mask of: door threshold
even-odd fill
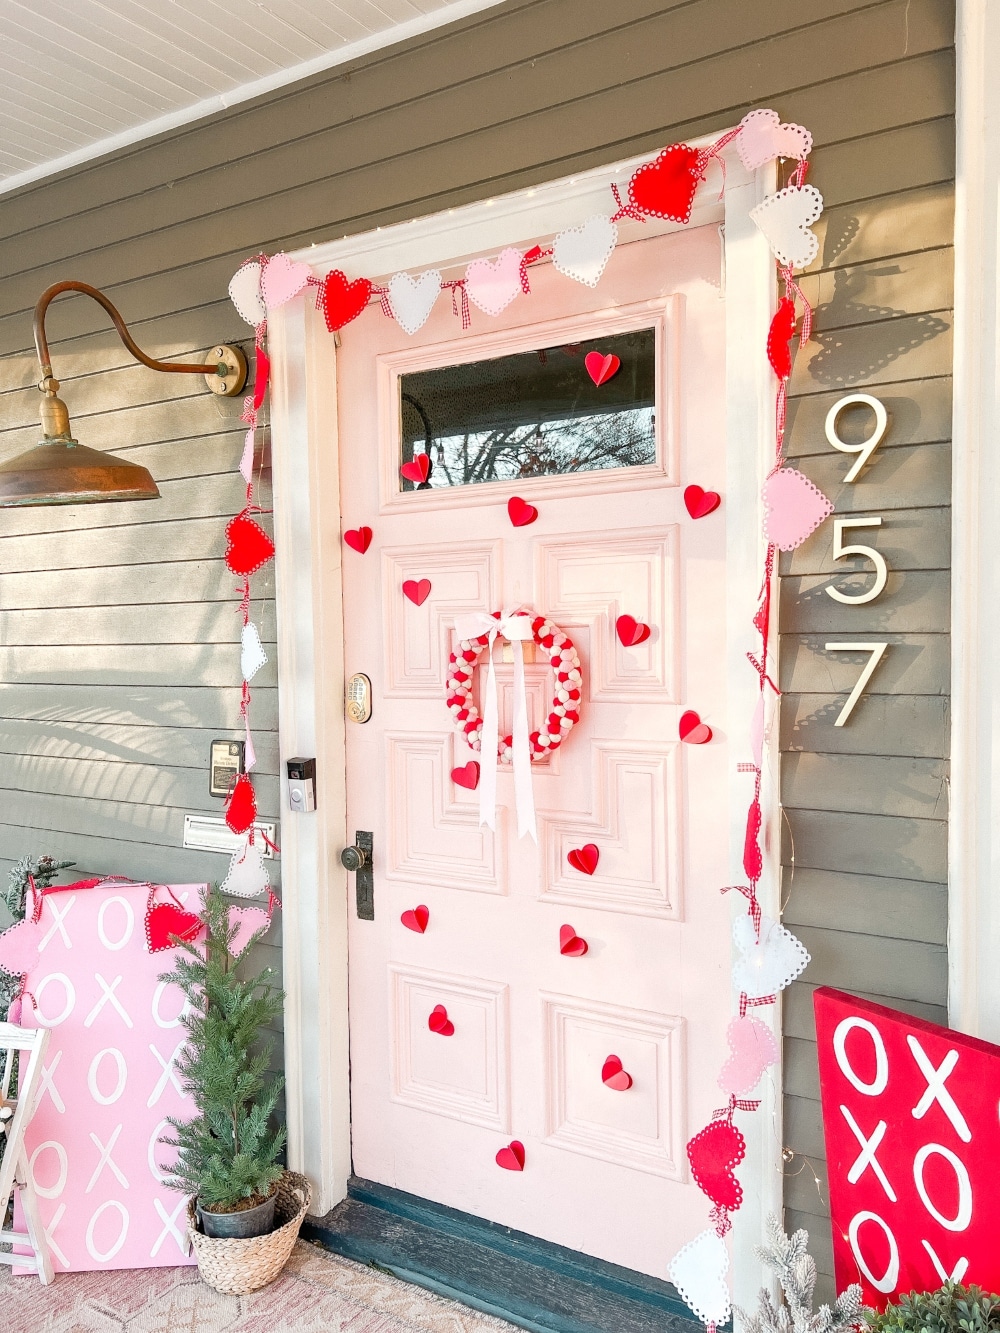
[[[351,1177],[346,1198],[322,1218],[306,1218],[301,1236],[348,1258],[379,1267],[404,1280],[539,1333],[694,1333],[702,1328],[671,1284],[383,1185]]]

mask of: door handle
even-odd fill
[[[356,877],[356,912],[359,920],[374,920],[373,837],[371,832],[358,830],[355,836],[355,844],[343,849],[340,856],[342,865],[349,871],[354,872]]]

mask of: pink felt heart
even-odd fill
[[[743,165],[750,172],[778,157],[800,159],[808,157],[812,147],[812,134],[802,126],[792,123],[781,123],[778,113],[769,109],[758,108],[746,115],[740,123],[736,146]]]
[[[779,1052],[774,1034],[766,1024],[757,1018],[747,1015],[734,1017],[727,1026],[727,1040],[731,1054],[723,1065],[718,1078],[718,1085],[724,1092],[740,1098],[747,1097],[753,1092],[766,1069],[777,1061]]]
[[[418,607],[425,601],[431,590],[431,581],[425,578],[420,580],[405,580],[402,586],[403,594]]]
[[[770,365],[779,379],[785,380],[791,373],[792,362],[789,344],[795,329],[796,318],[794,302],[785,296],[779,302],[778,307],[769,327],[767,342],[767,354]]]
[[[275,548],[271,539],[263,528],[244,512],[231,519],[226,527],[227,547],[225,554],[225,562],[232,573],[241,576],[253,574],[274,556]]]
[[[568,863],[580,872],[589,876],[593,875],[598,864],[600,852],[597,844],[589,843],[581,848],[570,850],[567,856]]]
[[[153,953],[177,947],[174,936],[189,942],[195,940],[204,928],[201,920],[197,915],[184,911],[171,903],[152,904],[147,910],[145,921],[145,929],[148,952]]]
[[[687,1144],[687,1153],[694,1178],[700,1189],[718,1206],[729,1211],[737,1210],[742,1202],[743,1190],[733,1171],[745,1157],[746,1145],[742,1134],[735,1126],[723,1120],[714,1121],[696,1134]]]
[[[603,1065],[601,1077],[604,1084],[615,1091],[626,1091],[632,1087],[633,1081],[631,1077],[624,1069],[620,1058],[613,1054],[608,1056]]]
[[[499,1166],[506,1170],[520,1172],[524,1170],[525,1160],[525,1149],[521,1142],[514,1140],[508,1146],[501,1149],[497,1152],[495,1160]]]
[[[306,264],[291,260],[285,253],[278,253],[269,260],[264,271],[261,284],[264,301],[268,309],[274,309],[283,305],[305,289],[312,274],[310,267]]]
[[[401,923],[408,929],[422,935],[426,930],[429,919],[429,909],[424,905],[419,905],[413,909],[408,909],[401,914]]]
[[[323,312],[327,328],[331,332],[336,332],[361,314],[370,299],[372,288],[371,282],[363,277],[350,282],[342,271],[334,270],[327,274],[320,289],[319,305]]]
[[[428,1017],[428,1027],[431,1032],[447,1037],[453,1035],[455,1031],[454,1023],[449,1019],[445,1005],[437,1004]]]
[[[560,953],[565,956],[572,957],[580,957],[587,953],[589,947],[586,940],[577,935],[572,925],[565,924],[560,927]]]
[[[765,530],[768,541],[783,551],[791,551],[803,543],[833,511],[834,506],[809,478],[794,468],[782,468],[770,475],[765,483],[762,492],[765,508]]]
[[[270,916],[267,911],[256,907],[231,907],[227,915],[230,929],[235,928],[235,933],[229,943],[228,951],[232,957],[237,958],[244,953],[254,936],[267,930],[270,924]]]
[[[651,631],[649,626],[627,614],[623,614],[616,619],[616,629],[620,642],[626,647],[636,646],[644,642],[650,637]]]
[[[797,269],[805,268],[815,259],[819,249],[819,240],[810,227],[821,215],[823,208],[823,196],[812,186],[806,185],[801,187],[789,186],[767,197],[750,212],[750,216],[767,240],[772,252],[782,265]]]
[[[595,350],[587,354],[584,359],[585,369],[595,385],[599,387],[616,374],[620,367],[620,358],[614,354],[605,354]]]
[[[415,455],[412,461],[402,464],[399,470],[402,477],[418,485],[426,482],[431,470],[431,460],[429,454],[424,453]]]
[[[356,530],[348,530],[344,532],[344,540],[348,546],[360,554],[364,554],[371,544],[373,533],[371,527],[363,526]]]
[[[521,252],[509,246],[503,250],[494,262],[484,258],[475,260],[467,267],[465,279],[467,293],[470,301],[487,314],[497,317],[521,292]]]
[[[480,778],[480,764],[476,761],[469,761],[466,765],[452,769],[451,774],[452,781],[457,785],[470,790],[475,790],[478,786]]]
[[[675,144],[664,149],[655,160],[638,168],[629,182],[629,201],[642,212],[657,217],[685,223],[689,220],[695,194],[699,180],[699,151],[687,145]]]
[[[226,822],[231,831],[236,834],[245,833],[254,823],[257,814],[255,794],[250,778],[244,773],[237,777],[226,808]]]
[[[712,739],[713,733],[710,727],[701,721],[699,714],[693,710],[687,710],[682,714],[678,724],[678,731],[680,740],[685,743],[695,745],[705,744]]]
[[[253,404],[255,409],[259,409],[263,402],[268,387],[270,371],[270,361],[268,355],[263,349],[258,347],[255,353],[255,375],[253,395]]]
[[[690,516],[694,519],[703,518],[718,508],[721,502],[721,496],[713,491],[706,491],[700,485],[693,484],[686,487],[684,494],[684,503]]]
[[[28,918],[14,924],[0,934],[0,966],[10,975],[19,977],[31,971],[38,959],[40,941],[42,934],[39,924]],[[5,1018],[0,1011],[0,1022]]]
[[[537,519],[538,513],[537,508],[527,503],[521,498],[513,495],[508,502],[508,512],[510,520],[513,526],[518,527],[529,525]]]

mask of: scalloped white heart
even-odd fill
[[[596,287],[615,248],[618,238],[618,228],[607,215],[598,214],[591,217],[579,227],[568,229],[558,234],[553,241],[553,265],[559,272],[591,288]]]
[[[798,269],[807,267],[818,254],[819,240],[810,228],[823,212],[823,197],[811,184],[798,188],[792,185],[766,197],[749,215],[767,240],[773,254],[782,264]]]
[[[800,159],[806,159],[811,151],[813,142],[811,133],[801,125],[781,122],[778,113],[772,110],[760,108],[748,113],[740,123],[740,133],[736,141],[737,151],[746,170],[753,170],[778,157]]]
[[[261,849],[256,837],[251,841],[249,832],[241,845],[233,854],[227,874],[220,887],[223,893],[245,898],[257,897],[269,888],[269,878],[267,869],[264,863]]]
[[[263,649],[257,628],[252,622],[248,622],[243,628],[241,638],[241,667],[243,678],[246,682],[250,682],[259,670],[268,660],[267,656]]]
[[[411,335],[416,333],[427,320],[440,293],[442,279],[439,270],[428,270],[415,279],[405,272],[396,273],[390,280],[388,285],[389,301],[396,321],[405,332]]]
[[[726,1279],[729,1268],[729,1256],[725,1241],[712,1230],[706,1230],[680,1249],[671,1260],[668,1271],[670,1279],[692,1311],[707,1325],[722,1325],[728,1321],[731,1309],[730,1293]]]
[[[256,328],[267,319],[267,310],[261,290],[262,268],[259,261],[251,260],[243,264],[231,278],[228,289],[230,297],[237,311],[245,322]]]
[[[737,917],[733,931],[734,942],[741,955],[733,970],[733,978],[737,989],[753,999],[775,994],[786,987],[803,972],[811,958],[801,941],[783,926],[766,916],[762,918],[758,939],[750,913]]]

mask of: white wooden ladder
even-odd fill
[[[54,1274],[48,1243],[39,1213],[37,1200],[23,1141],[41,1089],[42,1061],[50,1035],[48,1029],[24,1029],[8,1023],[0,1023],[0,1106],[13,1106],[13,1118],[7,1121],[7,1134],[0,1169],[0,1242],[32,1249],[31,1255],[0,1251],[0,1262],[36,1270],[42,1284],[52,1283]],[[2,1229],[7,1206],[14,1189],[19,1189],[22,1210],[27,1226],[27,1234]],[[18,1062],[17,1099],[8,1101],[16,1050],[21,1053]]]

